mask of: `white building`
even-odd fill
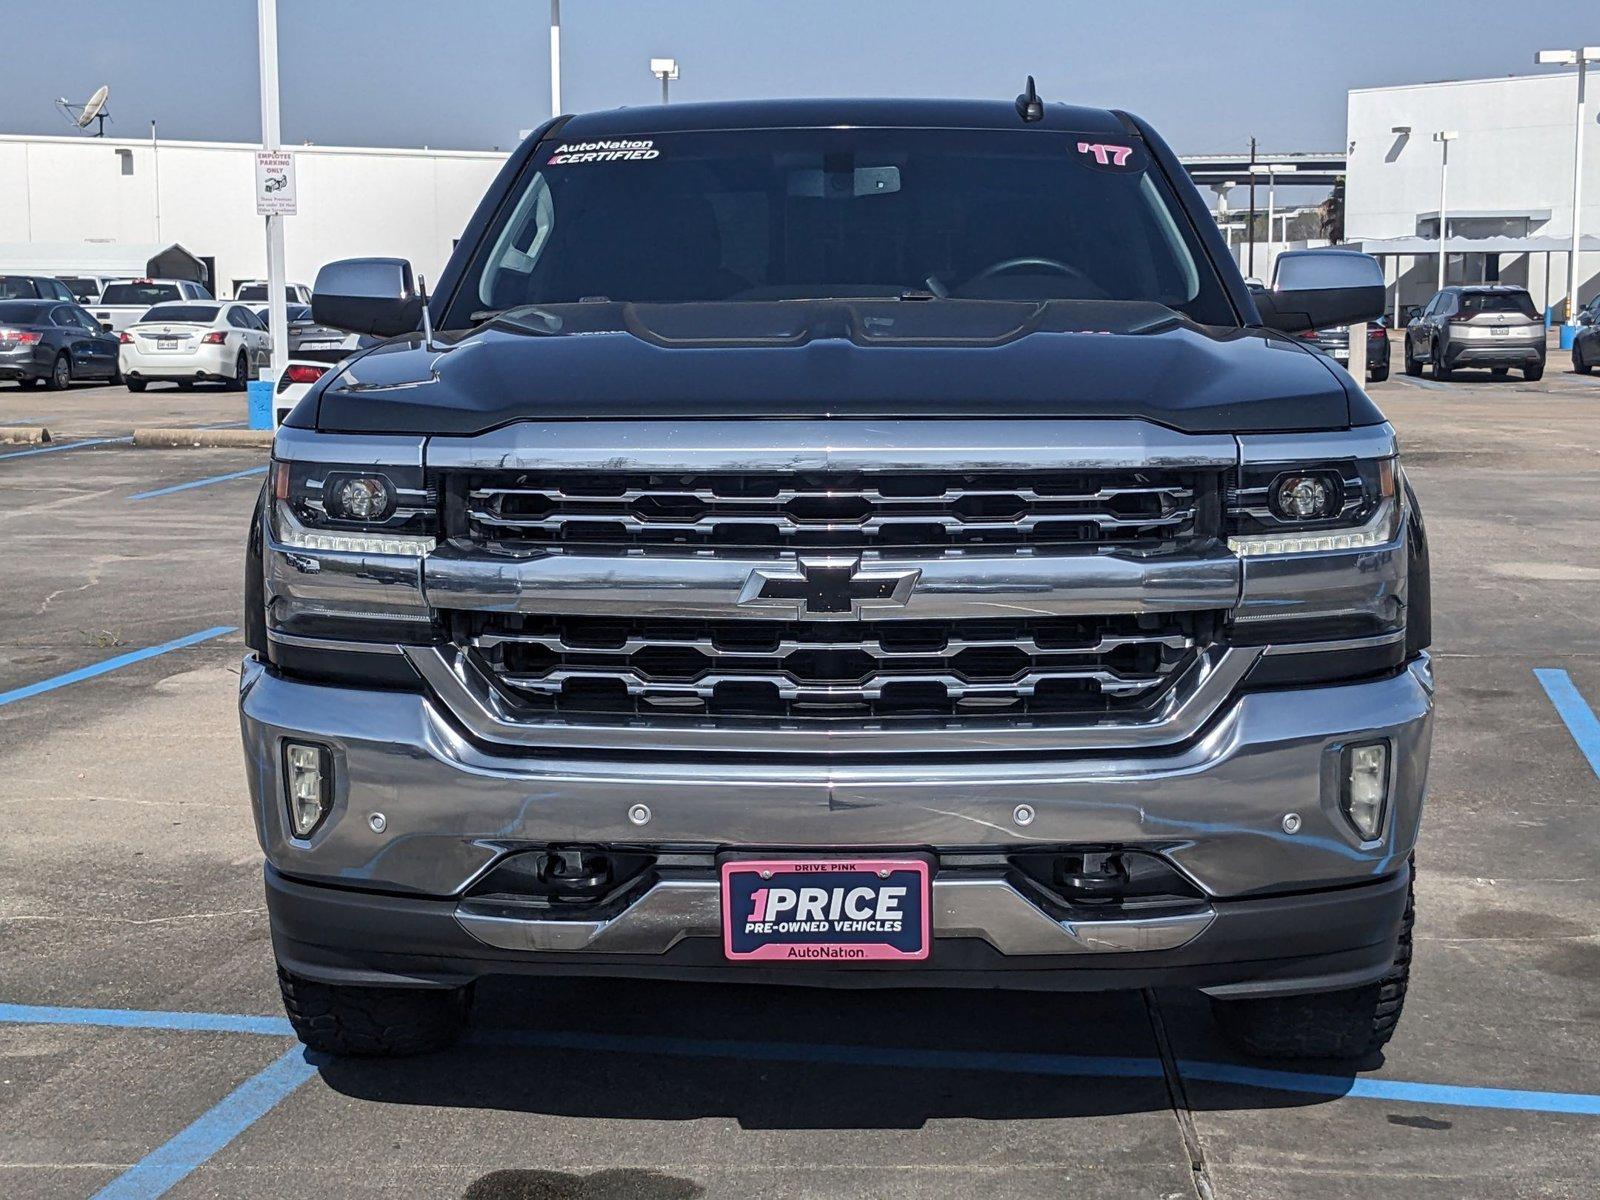
[[[179,243],[211,267],[214,291],[230,296],[236,281],[266,276],[264,220],[255,214],[253,144],[0,135],[0,243]],[[292,146],[296,158],[299,215],[285,218],[288,280],[311,284],[320,265],[335,258],[379,254],[409,258],[418,271],[435,278],[478,202],[507,155],[495,152]]]
[[[1449,144],[1446,209],[1449,225],[1447,283],[1498,281],[1526,286],[1541,309],[1560,304],[1566,295],[1568,247],[1571,235],[1576,76],[1569,72],[1352,90],[1347,96],[1348,168],[1345,213],[1346,238],[1384,256],[1392,282],[1399,271],[1399,302],[1422,303],[1436,289],[1442,156],[1435,132],[1452,130],[1460,135]],[[1595,128],[1596,105],[1591,101],[1588,112],[1580,231],[1587,237],[1600,234],[1600,131]],[[1600,251],[1580,255],[1579,298],[1586,303],[1600,288]],[[1494,253],[1471,247],[1470,239],[1497,239]],[[1384,253],[1406,247],[1385,239],[1410,239],[1411,254]],[[1420,236],[1433,242],[1427,253],[1413,240]]]

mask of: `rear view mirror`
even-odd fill
[[[1264,325],[1288,333],[1374,321],[1384,313],[1386,288],[1381,266],[1371,255],[1335,249],[1316,249],[1284,252],[1276,261],[1272,289],[1253,293]]]
[[[390,337],[416,331],[421,323],[423,300],[415,282],[411,264],[405,259],[376,257],[340,260],[325,265],[318,272],[313,290],[312,317],[314,322],[350,332]]]

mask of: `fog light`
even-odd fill
[[[1387,799],[1389,746],[1386,741],[1347,745],[1341,753],[1342,809],[1356,831],[1365,840],[1372,840],[1378,837],[1382,829]]]
[[[284,747],[286,785],[288,810],[295,837],[306,838],[320,825],[331,807],[332,777],[330,756],[326,746],[289,742]]]

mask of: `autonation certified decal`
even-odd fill
[[[563,165],[596,162],[639,161],[655,159],[660,154],[651,139],[624,139],[565,144],[559,145],[548,161],[549,165]]]

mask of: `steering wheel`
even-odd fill
[[[985,268],[968,280],[969,285],[1002,274],[1025,268],[1044,268],[1052,272],[1089,281],[1087,274],[1080,269],[1050,258],[1030,256],[1020,256],[999,261]]]

